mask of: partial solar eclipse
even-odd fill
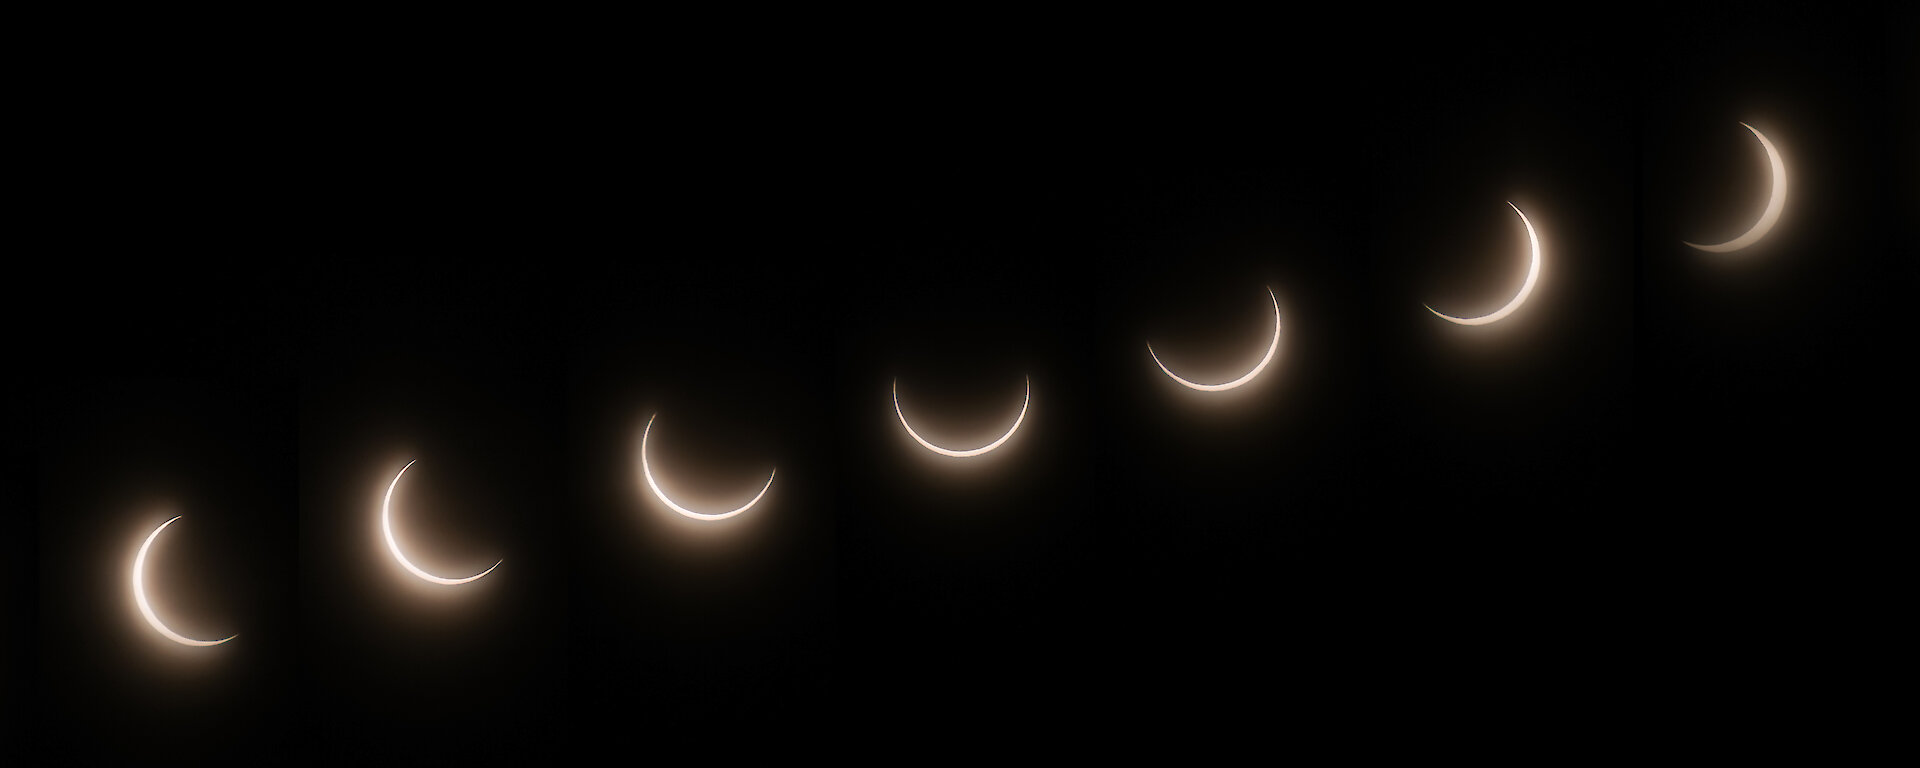
[[[674,511],[687,517],[699,520],[714,521],[730,518],[749,510],[761,499],[770,488],[777,470],[771,471],[766,484],[756,496],[745,504],[732,510],[716,513],[706,513],[693,511],[675,502],[662,491],[652,474],[648,457],[648,438],[655,415],[651,416],[643,433],[641,448],[641,458],[643,473],[648,486],[660,501]]]
[[[219,640],[198,640],[186,637],[167,627],[157,616],[150,604],[146,595],[144,581],[144,566],[149,549],[161,532],[182,516],[176,516],[162,524],[151,533],[142,544],[135,559],[132,574],[132,591],[138,607],[148,624],[160,634],[177,643],[189,646],[209,646],[218,645],[234,639],[237,635]]]
[[[1509,203],[1524,224],[1530,241],[1531,255],[1528,271],[1524,282],[1518,293],[1506,305],[1491,313],[1480,317],[1468,318],[1457,317],[1444,314],[1427,305],[1429,311],[1441,318],[1457,324],[1474,326],[1492,323],[1505,318],[1519,308],[1527,299],[1537,283],[1542,261],[1540,244],[1535,231],[1528,217],[1513,204]]]
[[[898,395],[897,378],[893,384],[893,399],[899,419],[909,436],[925,448],[938,454],[951,457],[964,458],[978,456],[989,452],[999,447],[1012,437],[1023,421],[1030,403],[1031,387],[1029,378],[1026,382],[1026,391],[1021,411],[1009,429],[997,439],[988,444],[978,448],[959,450],[942,447],[929,442],[918,434],[907,421],[900,407]]]
[[[1773,144],[1759,131],[1746,123],[1741,122],[1759,141],[1765,150],[1769,160],[1771,171],[1771,191],[1767,205],[1757,222],[1745,233],[1733,239],[1717,244],[1699,244],[1683,241],[1687,245],[1699,250],[1718,253],[1735,251],[1749,246],[1757,242],[1773,228],[1784,208],[1787,182],[1783,160]]]
[[[1269,293],[1274,307],[1275,324],[1272,341],[1264,356],[1249,372],[1238,378],[1222,384],[1200,384],[1184,378],[1174,373],[1161,362],[1153,350],[1150,341],[1147,345],[1150,355],[1164,373],[1178,383],[1193,389],[1203,391],[1224,391],[1239,387],[1250,381],[1263,371],[1274,358],[1280,342],[1281,322],[1277,298],[1269,286]]]
[[[499,566],[504,561],[499,561],[487,569],[477,574],[462,578],[446,578],[429,573],[412,563],[403,553],[393,533],[391,505],[393,494],[404,473],[416,462],[411,461],[399,471],[391,482],[383,500],[381,518],[382,532],[390,552],[397,562],[414,575],[424,580],[441,585],[458,585],[474,581],[486,575]]]

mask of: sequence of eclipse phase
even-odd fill
[[[1759,242],[1774,226],[1785,207],[1787,180],[1784,162],[1774,144],[1757,129],[1743,122],[1765,151],[1771,169],[1771,186],[1767,203],[1757,222],[1741,235],[1718,244],[1683,243],[1693,248],[1713,254],[1740,250]],[[378,524],[390,556],[410,574],[429,583],[451,587],[468,584],[491,574],[504,560],[472,575],[452,577],[432,574],[411,562],[396,536],[394,495],[406,473],[417,461],[410,461],[389,482],[382,500]],[[678,503],[659,485],[649,459],[651,429],[659,414],[650,416],[642,433],[638,459],[648,490],[665,508],[693,520],[709,522],[725,521],[752,510],[772,488],[778,469],[770,469],[766,483],[749,501],[733,509],[699,511]],[[1478,317],[1458,317],[1427,306],[1434,316],[1459,325],[1480,326],[1502,321],[1520,309],[1538,284],[1543,266],[1543,251],[1532,220],[1518,206],[1508,202],[1527,233],[1529,248],[1526,275],[1519,291],[1503,307]],[[234,640],[238,634],[217,640],[194,639],[175,632],[160,619],[147,598],[144,575],[147,556],[156,539],[183,516],[175,516],[156,527],[141,544],[132,566],[131,586],[135,603],[146,622],[164,638],[186,646],[215,646]],[[1031,379],[1026,379],[1021,410],[1007,430],[996,439],[976,447],[958,448],[934,444],[915,430],[902,409],[897,379],[892,390],[894,409],[904,431],[916,444],[938,455],[955,459],[969,459],[990,453],[1013,439],[1025,420],[1032,398]],[[1256,379],[1273,361],[1280,347],[1282,322],[1277,294],[1267,287],[1274,314],[1272,338],[1259,362],[1242,376],[1220,383],[1197,383],[1173,371],[1154,353],[1150,340],[1146,345],[1149,357],[1162,373],[1184,387],[1203,392],[1218,392],[1236,389]]]

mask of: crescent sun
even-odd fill
[[[383,500],[381,521],[383,534],[387,545],[394,558],[407,570],[421,579],[441,585],[458,585],[474,581],[486,575],[499,566],[504,561],[498,561],[491,567],[475,575],[463,578],[451,579],[428,573],[411,562],[403,553],[394,535],[391,520],[391,502],[393,494],[401,478],[415,461],[411,461],[399,471],[391,482]]]
[[[158,632],[174,642],[190,646],[211,646],[225,643],[235,638],[237,634],[221,640],[197,640],[183,636],[167,627],[157,616],[146,597],[144,585],[144,565],[149,549],[161,532],[182,516],[176,516],[162,524],[151,533],[142,544],[135,559],[131,580],[133,593],[138,607],[148,624]]]
[[[935,445],[919,435],[906,420],[900,407],[897,388],[897,378],[893,384],[893,398],[899,420],[909,436],[924,447],[936,453],[951,457],[964,458],[982,455],[999,447],[1012,437],[1023,421],[1030,402],[1031,389],[1030,378],[1026,382],[1026,392],[1021,410],[1013,424],[1006,433],[985,446],[968,450],[954,450]]]
[[[1528,217],[1510,201],[1509,204],[1519,216],[1527,231],[1531,250],[1529,269],[1523,285],[1513,299],[1504,306],[1490,314],[1474,318],[1464,318],[1447,315],[1427,307],[1435,315],[1451,322],[1463,325],[1484,325],[1503,319],[1519,308],[1526,300],[1535,287],[1539,276],[1542,261],[1540,244],[1535,231]]]
[[[1773,144],[1759,131],[1746,123],[1741,122],[1759,141],[1767,153],[1771,169],[1772,186],[1768,203],[1758,221],[1745,233],[1731,240],[1717,244],[1699,244],[1683,241],[1687,245],[1699,250],[1718,253],[1738,250],[1751,245],[1767,234],[1776,223],[1784,208],[1787,182],[1783,160]]]
[[[1221,384],[1201,384],[1190,381],[1175,374],[1164,365],[1153,351],[1150,341],[1147,345],[1150,355],[1163,372],[1175,381],[1190,388],[1203,391],[1221,391],[1234,389],[1249,382],[1265,369],[1275,356],[1280,342],[1281,322],[1277,298],[1269,286],[1269,294],[1274,306],[1275,326],[1272,340],[1266,354],[1249,372],[1237,379]]]
[[[712,521],[730,518],[751,509],[766,493],[771,487],[777,468],[770,473],[766,484],[756,496],[745,504],[732,510],[719,513],[704,513],[691,510],[673,501],[661,489],[652,475],[648,458],[648,438],[655,415],[651,416],[643,433],[641,452],[642,469],[648,486],[660,501],[675,512],[693,519]]]

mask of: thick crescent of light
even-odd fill
[[[457,585],[467,583],[483,577],[499,566],[504,561],[498,561],[492,566],[476,575],[458,579],[449,579],[431,574],[421,569],[409,561],[402,552],[394,536],[391,524],[391,497],[405,471],[416,462],[410,461],[396,476],[390,484],[383,499],[381,523],[385,540],[394,558],[407,570],[422,579],[441,585]]]
[[[227,642],[235,638],[237,634],[221,640],[208,641],[189,638],[175,632],[163,624],[150,606],[144,591],[144,562],[151,545],[161,532],[182,516],[176,516],[158,527],[148,536],[137,554],[132,575],[132,589],[136,602],[146,621],[157,631],[172,641],[189,646],[212,646]]]
[[[695,519],[712,521],[726,519],[751,509],[765,494],[771,487],[777,468],[770,473],[767,483],[755,497],[744,505],[724,513],[701,513],[686,508],[674,502],[661,490],[651,473],[650,466],[647,456],[647,446],[651,425],[658,414],[651,416],[643,433],[641,456],[643,473],[651,490],[661,502],[679,514]]]
[[[1738,250],[1751,245],[1766,235],[1775,224],[1784,209],[1787,181],[1783,160],[1771,142],[1756,129],[1745,123],[1740,123],[1756,136],[1766,151],[1771,166],[1772,180],[1771,192],[1768,204],[1758,221],[1745,233],[1731,240],[1718,244],[1705,245],[1682,241],[1686,245],[1703,251],[1720,253]]]
[[[1173,373],[1158,359],[1149,342],[1147,346],[1152,357],[1161,370],[1178,383],[1193,389],[1204,391],[1221,391],[1233,389],[1243,385],[1259,374],[1273,359],[1277,351],[1280,339],[1281,320],[1276,297],[1269,286],[1270,298],[1273,302],[1276,323],[1272,341],[1263,359],[1250,371],[1238,379],[1222,384],[1210,385],[1196,383],[1185,379]]]
[[[1433,314],[1454,323],[1465,325],[1484,325],[1503,319],[1522,305],[1534,288],[1537,282],[1542,262],[1540,245],[1534,229],[1526,215],[1510,202],[1508,203],[1520,217],[1527,230],[1531,246],[1531,259],[1528,273],[1523,285],[1515,297],[1506,305],[1490,314],[1475,318],[1462,318],[1446,315],[1426,306]]]
[[[1031,387],[1029,378],[1026,384],[1026,393],[1021,412],[1009,430],[997,439],[982,447],[969,450],[953,450],[934,445],[920,436],[907,422],[898,402],[897,378],[893,385],[893,398],[900,421],[908,434],[919,444],[936,453],[947,456],[959,458],[974,457],[994,450],[1011,438],[1023,421],[1030,402]]]

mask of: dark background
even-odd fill
[[[1761,713],[1790,706],[1851,662],[1820,659],[1826,642],[1853,645],[1870,634],[1873,574],[1885,565],[1871,531],[1887,522],[1874,509],[1900,475],[1884,441],[1911,431],[1913,411],[1898,404],[1912,379],[1907,366],[1883,353],[1912,324],[1894,313],[1897,300],[1913,282],[1912,248],[1896,236],[1915,216],[1915,62],[1911,53],[1912,9],[1883,15],[1871,9],[1798,8],[1740,21],[1735,42],[1707,45],[1681,27],[1659,40],[1641,68],[1643,142],[1637,354],[1643,371],[1659,374],[1659,385],[1636,387],[1648,441],[1644,464],[1669,492],[1645,552],[1658,569],[1664,600],[1645,612],[1662,633],[1634,632],[1687,670],[1673,679],[1677,698],[1726,695]],[[1737,112],[1772,139],[1790,167],[1788,209],[1766,240],[1734,254],[1703,254],[1678,241],[1715,242],[1744,216],[1728,207],[1765,157],[1736,142],[1752,135],[1725,116]],[[1787,658],[1770,681],[1755,678],[1753,668]],[[1857,30],[1884,24],[1881,42]]]
[[[510,758],[642,743],[723,748],[821,743],[850,727],[994,733],[1043,728],[1071,714],[1122,728],[1232,722],[1340,733],[1393,714],[1554,719],[1539,703],[1594,690],[1650,660],[1691,671],[1669,678],[1712,689],[1785,636],[1790,612],[1816,609],[1879,459],[1856,439],[1862,424],[1910,422],[1886,404],[1911,378],[1880,354],[1910,270],[1888,233],[1918,210],[1914,56],[1890,11],[1760,13],[1724,9],[1527,28],[1492,15],[1461,31],[1448,13],[1362,36],[1339,24],[1004,39],[992,46],[916,39],[758,64],[721,57],[566,60],[549,77],[518,66],[223,72],[191,86],[138,70],[95,73],[85,108],[50,112],[57,165],[28,210],[47,231],[37,280],[9,287],[16,360],[5,376],[6,509],[4,751],[49,761],[120,762],[161,751],[195,762],[255,762],[262,751],[351,759]],[[124,600],[125,563],[166,502],[188,517],[167,531],[181,623],[241,636],[217,649],[161,648]],[[1706,255],[1680,244],[1732,234],[1759,209],[1765,163],[1740,121],[1756,124],[1785,152],[1793,187],[1775,233],[1745,252]],[[718,506],[778,474],[762,505],[724,524],[691,524],[659,507],[635,475],[639,430],[656,414],[651,455],[665,484]],[[377,537],[379,492],[413,458],[405,485],[409,552],[436,573],[495,572],[465,587],[437,588],[399,572]],[[1515,290],[1526,238],[1509,200],[1539,228],[1546,264],[1532,300],[1503,324],[1459,328],[1427,313],[1478,314]],[[1260,379],[1218,398],[1175,386],[1145,352],[1200,380],[1245,371],[1270,334],[1272,289],[1282,311],[1281,351]],[[994,437],[1033,388],[1021,431],[992,455],[949,461],[911,443],[892,410],[894,382],[918,429],[969,446]]]
[[[1597,557],[1620,510],[1642,492],[1636,393],[1646,376],[1635,347],[1635,77],[1611,38],[1551,36],[1489,46],[1474,57],[1450,57],[1432,49],[1408,51],[1409,75],[1372,102],[1381,119],[1370,133],[1368,176],[1375,206],[1366,227],[1373,251],[1364,299],[1371,325],[1364,467],[1380,467],[1365,539],[1394,567],[1381,587],[1380,627],[1396,636],[1377,646],[1384,664],[1400,669],[1408,706],[1441,708],[1467,690],[1480,702],[1523,701],[1566,692],[1586,671],[1567,664],[1567,655],[1594,642],[1596,612],[1612,566]],[[1478,316],[1498,308],[1521,287],[1528,251],[1527,230],[1509,203],[1530,218],[1544,250],[1540,279],[1520,312],[1490,326],[1463,326],[1441,321],[1422,304],[1454,316]]]

